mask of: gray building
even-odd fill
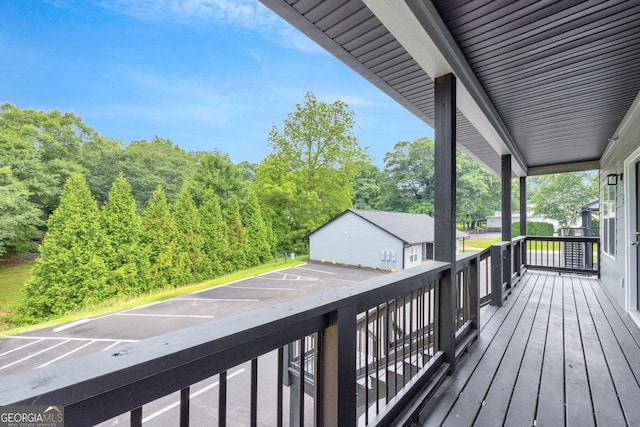
[[[400,270],[420,265],[424,260],[433,259],[434,219],[428,215],[405,213],[348,209],[309,234],[311,260],[331,262],[375,268]],[[465,233],[458,232],[458,241],[466,237]]]

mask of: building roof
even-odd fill
[[[435,238],[435,227],[433,218],[425,214],[420,214],[380,211],[353,209],[348,209],[309,234],[307,237],[334,221],[336,219],[350,212],[358,216],[390,234],[407,244],[415,244],[427,242],[434,242]],[[469,236],[457,230],[456,238],[461,239]]]
[[[583,211],[599,211],[599,199],[594,201],[593,201],[582,206],[580,210]]]

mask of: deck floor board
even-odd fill
[[[503,307],[495,311],[483,326],[480,336],[423,410],[419,418],[421,425],[495,426],[589,426],[640,425],[640,331],[602,288],[599,280],[582,276],[562,275],[531,271],[526,273]]]

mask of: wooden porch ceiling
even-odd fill
[[[401,0],[392,4],[386,0],[260,0],[266,5],[428,124],[434,127],[433,78],[452,71],[459,79],[458,89],[457,144],[495,173],[500,175],[500,155],[513,154],[514,172],[519,175],[557,172],[597,168],[599,159],[640,89],[640,5],[637,1],[615,0],[577,2],[561,0],[550,1],[526,0],[515,2],[504,0]]]
[[[463,358],[453,375],[444,382],[421,414],[421,423],[425,425],[486,426],[490,425],[529,426],[595,425],[608,426],[640,425],[640,331],[605,293],[599,280],[577,276],[527,272],[502,309],[489,308],[482,320],[483,328],[476,343]]]

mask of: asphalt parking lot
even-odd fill
[[[58,362],[94,352],[115,350],[118,345],[141,340],[172,331],[181,329],[323,291],[355,283],[384,273],[377,271],[325,264],[310,263],[286,268],[148,305],[73,322],[68,324],[0,339],[0,377],[31,369],[38,369]]]

